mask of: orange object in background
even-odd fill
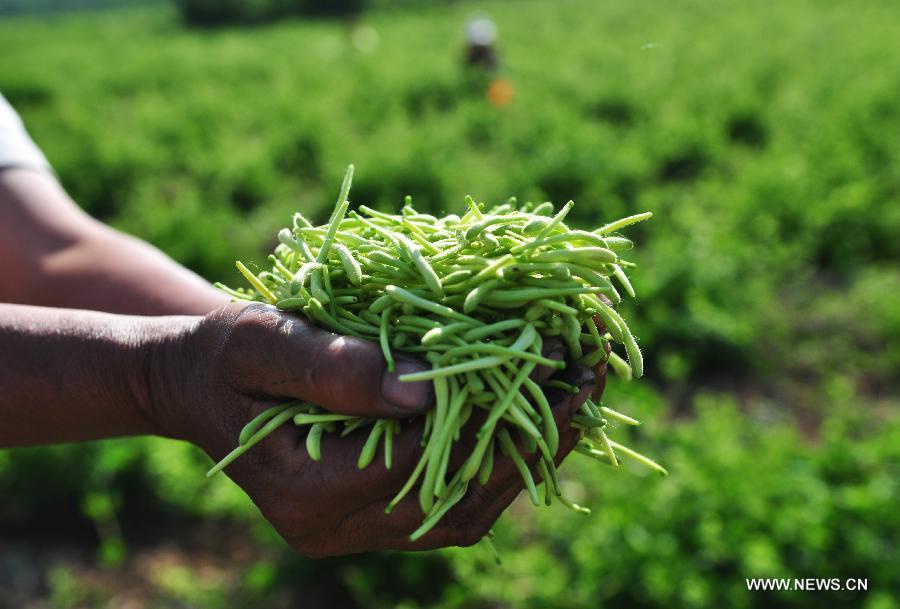
[[[510,80],[503,78],[495,78],[490,84],[487,91],[487,97],[491,104],[498,107],[502,107],[507,105],[513,100],[514,94],[514,88]]]

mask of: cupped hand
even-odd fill
[[[173,340],[159,346],[152,360],[154,384],[146,409],[160,433],[192,441],[217,461],[235,447],[241,427],[267,407],[290,400],[307,400],[335,413],[376,418],[409,419],[394,440],[393,468],[385,469],[381,448],[373,463],[361,471],[356,463],[368,433],[364,429],[341,438],[329,433],[322,438],[321,461],[312,461],[305,449],[303,432],[288,424],[278,429],[225,469],[290,545],[305,556],[318,557],[383,549],[428,549],[453,545],[466,546],[477,542],[522,489],[521,477],[512,462],[497,452],[493,474],[484,486],[473,479],[464,498],[429,533],[411,543],[409,536],[424,520],[415,493],[411,493],[387,515],[384,508],[406,481],[421,455],[422,421],[415,417],[432,405],[431,382],[400,383],[398,375],[426,368],[417,359],[398,357],[396,372],[388,372],[379,347],[369,341],[332,334],[269,306],[232,304],[217,310]],[[570,427],[571,418],[586,398],[605,381],[605,369],[597,378],[592,371],[570,364],[560,378],[581,388],[577,395],[556,389],[546,391],[560,432],[559,463],[576,445],[580,432]],[[469,422],[451,456],[450,471],[459,466],[474,446],[474,422]],[[523,454],[533,467],[538,456]]]

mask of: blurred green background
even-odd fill
[[[310,561],[293,555],[226,478],[205,479],[208,458],[188,445],[148,438],[0,452],[0,607],[389,607],[466,608],[727,607],[900,607],[900,156],[900,4],[893,1],[647,1],[340,2],[352,16],[322,16],[313,1],[300,14],[285,2],[226,2],[241,23],[199,28],[186,25],[177,7],[163,2],[0,2],[0,91],[15,105],[73,197],[95,216],[151,242],[211,280],[237,283],[234,258],[262,260],[294,209],[325,221],[346,163],[358,166],[351,201],[395,209],[406,193],[432,212],[459,211],[465,193],[482,200],[576,200],[575,221],[586,228],[637,211],[653,210],[655,218],[628,231],[638,244],[634,282],[640,298],[626,310],[649,360],[646,378],[631,384],[611,380],[607,403],[646,422],[627,441],[669,467],[665,480],[629,466],[617,471],[573,457],[563,471],[570,494],[593,507],[590,517],[516,503],[495,528],[504,562],[497,568],[483,548]],[[502,74],[515,88],[511,104],[488,103],[483,82],[463,69],[463,25],[478,11],[491,15],[499,27]],[[868,593],[747,592],[747,577],[869,578]],[[103,5],[102,11],[56,12],[71,5]],[[206,11],[213,3],[194,0],[181,6]]]

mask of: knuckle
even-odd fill
[[[246,306],[235,312],[220,325],[213,350],[219,361],[222,376],[231,381],[230,385],[248,388],[258,383],[257,377],[261,371],[269,371],[277,368],[279,354],[286,343],[283,339],[295,333],[297,326],[303,322],[280,312],[272,306],[259,303]]]
[[[456,545],[463,547],[471,547],[480,541],[487,533],[491,526],[485,526],[477,521],[473,521],[464,525],[457,529],[456,534]]]
[[[317,356],[309,359],[307,368],[302,372],[309,386],[314,387],[332,407],[346,409],[350,412],[356,411],[377,412],[383,407],[381,388],[382,376],[385,364],[379,350],[373,343],[353,337],[324,334],[317,337]]]
[[[480,484],[470,486],[468,491],[470,499],[465,506],[464,511],[469,514],[476,515],[486,506],[492,503],[495,498],[494,493],[484,486]]]
[[[253,304],[245,307],[236,312],[230,320],[230,326],[227,330],[224,339],[224,345],[227,351],[235,350],[239,351],[258,341],[261,335],[277,329],[282,321],[281,316],[275,308],[261,304]]]

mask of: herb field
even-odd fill
[[[635,297],[617,307],[644,350],[643,379],[631,384],[612,374],[603,402],[646,423],[637,429],[613,423],[615,439],[666,465],[668,478],[624,460],[618,471],[574,456],[560,470],[559,487],[570,501],[592,508],[588,516],[558,506],[532,511],[525,492],[495,528],[502,565],[481,548],[308,561],[292,554],[227,478],[203,476],[212,462],[189,445],[149,438],[0,452],[0,605],[66,607],[115,606],[130,594],[144,607],[332,606],[453,608],[462,607],[897,607],[900,587],[900,380],[900,5],[885,1],[851,3],[559,2],[496,2],[374,8],[351,22],[296,19],[244,28],[188,29],[169,6],[0,19],[0,90],[18,110],[74,199],[94,216],[153,243],[211,281],[241,286],[236,258],[265,269],[279,231],[298,210],[316,226],[327,224],[344,168],[355,163],[351,210],[398,213],[409,194],[420,214],[465,214],[467,196],[492,204],[575,200],[565,224],[590,231],[610,221],[650,210],[654,217],[622,232],[640,246],[628,252]],[[512,101],[495,106],[486,99],[484,82],[463,68],[463,24],[474,12],[487,12],[498,24],[502,76],[512,85]],[[747,592],[748,577],[869,578],[867,593]]]

